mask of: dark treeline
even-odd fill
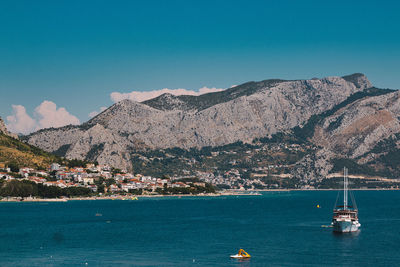
[[[193,184],[189,187],[177,187],[173,188],[171,187],[157,188],[156,191],[159,194],[165,195],[176,194],[191,194],[210,193],[215,193],[216,191],[214,187],[210,184],[209,183],[205,183],[205,187],[194,185]]]
[[[33,196],[31,197],[53,198],[65,196],[65,197],[82,196],[88,196],[92,194],[92,192],[89,188],[81,187],[73,187],[61,188],[54,186],[48,186],[41,184],[37,184],[33,182],[25,180],[12,180],[10,181],[0,180],[0,196],[5,197],[26,197]]]

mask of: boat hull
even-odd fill
[[[356,221],[334,221],[333,224],[333,231],[335,232],[342,233],[355,232],[359,230],[360,224]]]
[[[233,258],[238,259],[249,259],[250,257],[239,255],[232,255],[229,257]]]

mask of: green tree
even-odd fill
[[[105,184],[101,184],[97,185],[97,192],[100,193],[104,193],[105,186],[103,185]]]
[[[18,164],[19,163],[14,162],[10,162],[8,165],[9,169],[10,167],[11,172],[18,173],[20,168]]]

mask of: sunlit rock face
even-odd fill
[[[269,136],[275,133],[284,131],[303,124],[314,114],[319,114],[330,109],[343,101],[352,94],[372,86],[366,77],[361,74],[355,74],[343,77],[330,77],[319,79],[287,81],[279,80],[269,80],[258,82],[250,82],[219,92],[196,96],[175,96],[166,94],[141,103],[123,99],[89,121],[79,126],[68,126],[60,128],[40,130],[26,137],[28,142],[45,150],[70,158],[97,160],[98,162],[129,169],[131,153],[135,151],[147,148],[153,149],[175,147],[186,148],[223,145],[239,141],[250,142],[255,138]]]

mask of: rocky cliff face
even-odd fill
[[[303,124],[314,114],[319,114],[330,109],[343,101],[351,95],[372,86],[366,77],[360,73],[343,77],[329,77],[321,79],[288,81],[274,80],[247,83],[221,92],[208,94],[200,96],[181,96],[163,95],[157,98],[141,103],[125,100],[115,104],[88,122],[80,126],[70,126],[54,129],[45,129],[32,134],[27,137],[28,142],[45,150],[70,158],[95,160],[115,166],[129,169],[131,153],[136,150],[148,148],[153,149],[173,147],[185,148],[223,145],[238,141],[249,142],[255,138],[268,136],[278,132],[282,132]],[[329,140],[329,133],[321,133],[325,139]]]
[[[335,153],[354,159],[360,158],[371,150],[381,140],[387,139],[395,134],[400,132],[400,123],[399,119],[400,113],[400,93],[397,91],[389,94],[363,99],[341,109],[331,116],[325,119],[322,125],[316,129],[313,139],[313,142],[330,150]]]
[[[8,136],[12,137],[16,139],[18,139],[18,136],[15,134],[11,133],[8,131],[6,126],[4,122],[0,116],[0,133],[2,133]]]
[[[381,171],[384,175],[396,175],[397,171],[395,166],[399,163],[398,155],[400,150],[400,91],[396,91],[382,95],[362,98],[343,107],[324,119],[320,124],[316,125],[311,142],[321,148],[315,153],[307,156],[296,164],[298,165],[293,169],[293,175],[306,180],[311,180],[325,177],[333,168],[333,160],[338,158],[351,159],[356,163],[367,168],[372,168],[377,172]],[[388,161],[390,166],[386,166],[388,162],[384,157],[390,153],[395,155]]]

